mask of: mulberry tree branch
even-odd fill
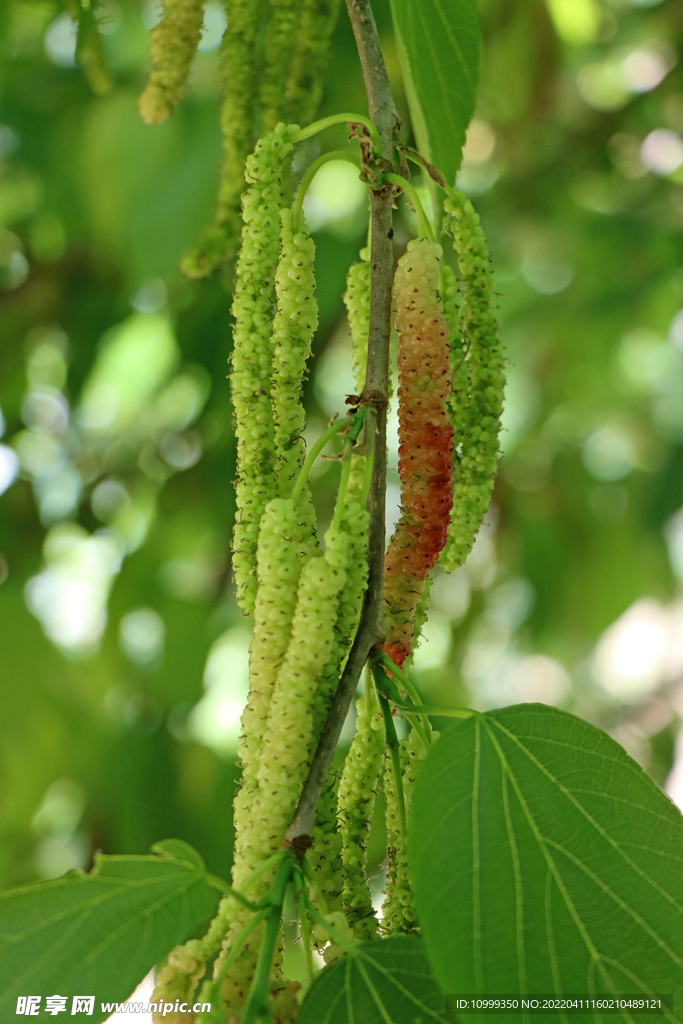
[[[294,819],[287,832],[285,842],[301,853],[310,845],[317,807],[325,785],[339,737],[363,668],[372,649],[383,642],[387,633],[383,615],[383,583],[385,538],[386,426],[393,256],[392,237],[392,185],[371,189],[371,296],[367,372],[360,403],[370,409],[368,439],[372,441],[373,472],[369,498],[368,581],[358,629],[318,744]],[[369,0],[346,0],[359,54],[368,101],[369,115],[378,130],[381,141],[381,171],[393,172],[392,146],[400,126]]]

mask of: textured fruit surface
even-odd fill
[[[505,380],[504,370],[505,358],[500,339],[496,313],[496,299],[490,255],[479,219],[470,202],[461,192],[445,200],[444,208],[450,219],[449,227],[458,261],[460,299],[459,332],[455,324],[455,309],[452,318],[452,359],[458,365],[451,403],[451,421],[456,425],[458,453],[455,463],[454,488],[454,505],[446,544],[439,563],[449,572],[462,565],[470,551],[490,501],[498,465],[499,439]]]
[[[248,158],[245,176],[250,185],[242,200],[244,221],[241,250],[236,269],[234,298],[232,310],[234,318],[231,384],[237,443],[236,499],[238,511],[233,537],[233,563],[238,601],[244,613],[253,614],[256,595],[256,555],[259,527],[266,504],[276,494],[274,425],[271,398],[273,355],[273,317],[275,298],[275,276],[280,250],[280,209],[283,202],[281,176],[283,162],[292,150],[297,127],[280,124],[272,133],[259,141],[253,155]]]
[[[199,42],[204,13],[204,0],[164,0],[162,20],[152,29],[150,41],[151,74],[139,102],[140,115],[148,124],[158,123],[166,119],[183,96],[191,62]]]
[[[343,899],[344,911],[356,937],[363,940],[373,938],[377,933],[377,921],[367,880],[366,846],[370,830],[378,779],[382,765],[385,735],[383,719],[377,708],[373,689],[357,700],[356,733],[344,763],[338,797],[338,819],[342,842],[341,858],[344,870],[343,885]]]
[[[277,489],[280,496],[289,496],[305,457],[305,445],[301,436],[305,421],[305,412],[302,400],[302,386],[311,349],[313,336],[318,324],[318,306],[315,297],[314,265],[315,247],[301,215],[299,225],[293,225],[291,208],[280,210],[280,253],[275,279],[277,306],[273,326],[272,398],[276,460]]]
[[[390,632],[383,649],[400,667],[410,651],[413,629],[413,616],[428,573],[433,568],[446,541],[453,498],[452,490],[453,432],[448,410],[452,379],[449,356],[448,329],[438,292],[441,246],[424,239],[410,241],[397,266],[394,282],[394,299],[398,334],[399,414],[399,467],[402,514],[390,543],[385,560],[385,616]]]
[[[386,801],[387,863],[386,897],[382,905],[381,933],[386,936],[420,932],[413,905],[413,895],[409,875],[406,846],[402,834],[398,805],[398,796],[391,758],[387,750],[385,755],[383,785]],[[415,730],[411,729],[409,736],[400,741],[401,782],[406,817],[409,817],[413,784],[419,763],[426,755],[427,751]]]

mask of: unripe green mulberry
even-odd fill
[[[85,5],[78,0],[65,0],[64,6],[73,21],[77,23],[76,49],[75,56],[77,62],[82,68],[84,76],[94,94],[101,96],[111,91],[113,83],[103,45],[103,38],[100,30],[101,14],[96,4]]]
[[[308,526],[299,524],[299,506],[290,499],[275,498],[268,503],[261,520],[257,553],[257,574],[258,588],[255,609],[253,638],[250,649],[250,691],[242,719],[239,753],[243,772],[241,786],[237,794],[234,807],[236,838],[235,844],[236,886],[256,865],[258,858],[254,845],[253,807],[256,796],[258,768],[273,690],[290,640],[292,623],[301,571],[307,556],[302,550],[303,536]]]
[[[290,643],[276,683],[271,703],[258,773],[259,789],[258,812],[264,856],[279,849],[286,829],[294,814],[316,740],[314,710],[315,697],[320,677],[329,659],[333,643],[339,593],[346,581],[349,550],[348,536],[331,528],[327,532],[325,553],[310,559],[302,569]]]
[[[322,728],[339,681],[344,663],[357,629],[364,595],[368,584],[368,564],[367,555],[369,514],[356,501],[345,504],[340,528],[341,534],[348,538],[348,561],[346,569],[346,582],[339,594],[338,613],[334,626],[334,637],[329,659],[326,664],[317,691],[314,704],[314,728],[317,735]]]
[[[386,897],[382,906],[381,932],[387,936],[415,933],[419,930],[413,906],[413,896],[409,878],[406,850],[399,824],[398,800],[391,758],[387,752],[384,764],[384,789],[386,800],[386,818],[388,850]],[[412,787],[419,763],[427,753],[416,731],[412,728],[409,737],[400,741],[400,758],[406,822],[410,814]]]
[[[270,135],[259,141],[253,155],[247,161],[246,177],[251,185],[243,197],[244,222],[241,251],[236,270],[235,295],[232,309],[234,318],[231,383],[237,443],[237,468],[236,495],[238,512],[233,537],[233,560],[238,602],[246,613],[253,613],[256,594],[255,560],[260,520],[267,503],[276,494],[274,425],[270,394],[273,356],[272,327],[275,275],[279,251],[279,214],[282,201],[281,180],[282,163],[294,148],[291,141],[298,129],[280,124]]]
[[[454,404],[456,420],[460,425],[460,435],[455,437],[459,448],[455,467],[454,502],[447,543],[440,560],[446,570],[451,571],[463,564],[471,548],[490,500],[498,464],[499,436],[504,390],[504,359],[496,316],[496,300],[488,247],[476,213],[470,201],[461,193],[456,193],[455,199],[447,198],[443,207],[451,216],[450,226],[458,259],[462,302],[460,329],[467,352],[469,387],[466,410],[462,409],[464,385],[464,375],[456,382]]]
[[[268,19],[265,33],[264,48],[264,57],[259,78],[259,108],[261,132],[266,133],[278,120],[295,116],[288,108],[285,99],[289,70],[297,40],[297,32],[301,4],[300,0],[268,0]],[[296,115],[297,119],[303,124],[308,120]]]
[[[429,572],[424,582],[421,594],[413,615],[413,633],[411,641],[411,650],[404,664],[404,669],[409,669],[413,662],[415,653],[420,644],[420,640],[423,628],[428,618],[431,591],[433,580],[433,572]]]
[[[398,334],[399,410],[399,467],[402,514],[390,543],[385,560],[384,605],[389,634],[384,646],[386,654],[400,667],[410,651],[413,628],[413,617],[426,577],[435,564],[446,540],[452,499],[453,430],[449,420],[448,405],[452,379],[449,362],[448,331],[438,291],[441,247],[423,238],[411,241],[397,266],[394,282],[394,296]]]
[[[344,872],[343,902],[345,914],[358,940],[372,939],[377,933],[377,922],[366,877],[366,845],[372,817],[378,778],[382,764],[385,737],[384,722],[376,706],[374,691],[370,689],[369,694],[357,701],[356,733],[344,763],[338,798],[338,818],[342,841],[342,861]]]
[[[332,34],[340,0],[271,0],[266,4],[248,0],[224,0],[227,18],[227,28],[221,44],[220,75],[223,87],[220,116],[223,144],[218,194],[212,222],[204,232],[198,246],[188,251],[181,262],[181,268],[188,276],[199,278],[209,274],[233,255],[240,230],[239,201],[243,186],[243,161],[254,145],[254,133],[266,134],[280,121],[294,121],[306,125],[312,120],[319,104]]]
[[[305,414],[301,398],[301,392],[307,361],[310,356],[312,339],[318,324],[318,308],[315,296],[315,278],[313,265],[316,248],[301,217],[297,232],[293,232],[292,209],[280,210],[280,254],[276,274],[277,310],[273,324],[273,354],[272,395],[277,483],[278,493],[283,496],[289,495],[304,461],[305,448],[302,436]]]
[[[298,30],[296,43],[292,56],[284,99],[288,116],[302,124],[307,124],[314,118],[321,99],[324,74],[329,58],[330,45],[339,10],[340,0],[300,0],[298,7]]]
[[[454,430],[454,440],[457,446],[465,428],[470,385],[467,351],[460,329],[460,313],[458,281],[454,272],[448,264],[442,263],[440,270],[441,292],[445,318],[448,325],[449,336],[450,367],[452,375],[452,388],[449,400],[449,417]]]
[[[353,264],[348,271],[346,292],[342,296],[347,309],[348,321],[353,343],[353,363],[356,388],[359,394],[362,389],[366,374],[370,316],[370,290],[371,268],[369,262],[369,249],[365,248],[360,252],[361,262]]]
[[[198,278],[208,275],[219,265],[233,255],[240,235],[240,198],[244,189],[244,163],[254,144],[254,108],[256,99],[258,62],[255,58],[261,18],[261,6],[253,0],[223,0],[227,18],[227,27],[221,42],[220,55],[220,74],[222,85],[220,120],[222,139],[222,150],[217,199],[211,225],[205,230],[197,248],[187,251],[181,262],[181,268],[188,277]],[[270,131],[275,125],[273,121],[266,130]]]
[[[139,101],[139,107],[142,118],[148,123],[158,123],[166,119],[183,96],[191,62],[199,42],[203,18],[204,0],[163,0],[163,15],[161,21],[152,29],[150,43],[151,74]]]
[[[336,774],[331,773],[319,804],[313,834],[313,843],[306,856],[308,863],[315,873],[316,883],[325,902],[325,908],[317,908],[323,912],[332,912],[340,910],[343,882],[341,854],[342,838],[337,826],[337,794],[339,779]],[[327,943],[329,937],[323,929],[319,937],[315,928],[313,933],[317,945],[321,947]]]
[[[150,1001],[159,1004],[180,1002],[192,1004],[198,981],[205,972],[204,957],[191,956],[189,950],[196,954],[200,952],[200,943],[195,940],[174,948],[168,955],[166,963],[156,974],[154,991]],[[160,1010],[152,1013],[153,1024],[160,1024],[161,1020],[175,1024],[193,1024],[195,1017],[193,1013],[174,1013],[164,1016]]]
[[[352,352],[356,393],[360,396],[364,387],[367,365],[367,360],[370,314],[370,286],[371,270],[369,262],[369,249],[365,248],[360,252],[361,262],[352,264],[347,276],[347,287],[343,297],[347,310],[349,326],[352,338]],[[362,494],[364,485],[365,457],[352,454],[351,470],[347,488],[347,501],[359,500]]]

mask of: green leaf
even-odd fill
[[[396,937],[359,944],[352,953],[324,969],[316,979],[307,994],[297,1018],[297,1024],[403,1024],[437,1024],[446,1020],[441,1014],[445,1001],[431,972],[422,942],[418,938]]]
[[[191,845],[180,839],[166,839],[153,844],[151,848],[152,852],[157,854],[163,858],[176,860],[197,868],[204,872],[205,868],[205,864],[202,857]]]
[[[416,144],[423,156],[441,170],[449,184],[453,185],[460,162],[465,133],[475,107],[481,52],[481,34],[475,0],[391,0],[396,41]]]
[[[568,713],[536,703],[478,714],[448,729],[433,747],[418,773],[412,801],[409,852],[417,908],[433,970],[446,992],[455,994],[596,993],[654,993],[683,995],[683,816],[616,742],[603,732]]]
[[[179,839],[156,844],[164,849],[164,856],[97,856],[92,873],[70,874],[61,878],[0,892],[0,1020],[14,1019],[18,996],[59,994],[68,997],[68,1013],[74,995],[95,995],[94,1022],[103,1020],[109,1013],[100,1011],[100,1001],[121,1002],[129,996],[148,971],[178,943],[187,939],[200,924],[214,914],[218,895],[206,883],[203,870],[198,867],[199,855]],[[170,855],[173,849],[183,860]]]

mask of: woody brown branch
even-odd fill
[[[359,627],[328,714],[294,818],[286,834],[285,843],[302,856],[310,844],[318,804],[326,783],[336,746],[362,671],[372,649],[382,644],[387,633],[383,615],[383,583],[385,540],[386,438],[393,259],[392,234],[392,190],[390,185],[371,189],[371,296],[367,370],[361,403],[373,410],[371,435],[374,455],[373,472],[368,502],[369,520],[368,549],[368,588],[364,596]],[[345,0],[356,40],[368,101],[369,114],[380,135],[382,170],[393,171],[393,143],[400,126],[369,0]]]

